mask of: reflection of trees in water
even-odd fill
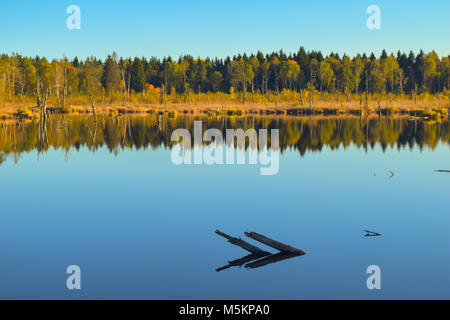
[[[286,149],[297,150],[302,155],[309,151],[321,151],[324,146],[333,149],[354,145],[367,151],[379,144],[384,151],[387,147],[410,148],[417,146],[421,149],[425,147],[435,148],[439,142],[450,143],[450,122],[426,122],[407,119],[381,118],[364,119],[356,118],[289,118],[245,117],[243,118],[202,118],[204,132],[209,128],[216,128],[222,131],[225,138],[227,128],[257,129],[280,129],[280,148],[283,153]],[[101,147],[107,147],[109,151],[117,155],[122,149],[172,148],[171,136],[174,129],[185,128],[193,134],[194,129],[193,121],[198,119],[188,116],[173,118],[159,117],[155,115],[122,117],[98,117],[96,122],[93,117],[54,115],[47,120],[44,128],[41,123],[33,122],[10,125],[0,124],[0,164],[5,161],[7,156],[14,155],[16,162],[21,153],[36,150],[43,153],[51,148],[66,150],[74,149],[80,150],[83,146],[94,152]]]

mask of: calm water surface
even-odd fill
[[[171,160],[171,133],[178,128],[193,128],[194,117],[160,118],[159,122],[155,116],[142,117],[98,118],[52,116],[44,131],[35,123],[3,123],[0,128],[0,298],[113,299],[379,299],[450,298],[450,205],[449,196],[450,174],[433,172],[440,169],[450,169],[450,122],[423,122],[406,119],[294,119],[269,118],[203,119],[205,128],[280,128],[280,172],[274,176],[259,176],[259,166],[175,166]],[[244,236],[244,231],[254,231],[306,251],[307,255],[252,269],[233,267],[218,273],[216,269],[249,253],[213,233],[217,229],[245,240],[265,250],[277,252]],[[77,264],[82,269],[82,291],[66,290],[66,267]],[[379,265],[382,273],[381,290],[368,291],[366,268],[371,265]],[[381,237],[364,237],[364,229],[381,233]]]

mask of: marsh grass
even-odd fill
[[[371,115],[386,116],[407,115],[427,119],[441,119],[448,118],[450,105],[450,93],[433,95],[425,93],[416,98],[406,95],[386,95],[378,94],[370,95],[367,104],[362,96],[353,94],[345,98],[334,94],[325,93],[312,95],[311,105],[304,95],[303,106],[298,92],[283,90],[278,99],[272,92],[266,95],[254,94],[253,101],[249,95],[246,104],[242,104],[242,94],[235,93],[232,95],[221,93],[192,94],[191,104],[178,103],[184,100],[181,95],[168,95],[162,103],[156,99],[149,99],[144,95],[134,95],[128,101],[119,101],[103,98],[96,102],[97,114],[116,116],[120,114],[170,114],[171,118],[179,114],[207,115],[211,117],[221,116],[240,117],[248,115],[301,116],[309,115],[334,116],[343,116],[348,115],[361,116]],[[61,107],[58,99],[49,99],[48,109],[51,113],[88,114],[92,113],[91,104],[83,97],[68,97],[66,107]],[[27,114],[21,114],[20,110],[24,108],[32,109],[36,108],[33,100],[25,98],[18,103],[0,106],[0,118],[18,118]]]

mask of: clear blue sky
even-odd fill
[[[286,52],[296,52],[301,45],[308,50],[316,49],[326,53],[333,51],[341,53],[374,52],[378,55],[384,47],[389,52],[403,51],[436,50],[441,56],[450,54],[450,0],[416,0],[327,0],[319,1],[287,0],[283,1],[249,0],[231,0],[223,1],[211,0],[171,1],[137,0],[120,1],[112,0],[44,0],[38,1],[0,0],[0,53],[16,52],[29,56],[39,55],[54,58],[64,54],[68,57],[94,55],[102,58],[114,51],[123,56],[178,56],[183,53],[198,56],[222,57],[244,52],[250,53],[260,50],[266,53],[282,49]],[[366,26],[366,8],[372,4],[378,5],[381,9],[382,27],[381,31],[369,31]],[[70,30],[66,29],[67,7],[72,4],[80,6],[82,13],[81,30]]]

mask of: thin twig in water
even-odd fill
[[[389,170],[389,171],[391,174],[392,175],[388,178],[391,179],[395,176],[395,173],[394,172]]]
[[[365,237],[376,237],[381,236],[381,234],[367,230],[364,230],[366,233]]]

